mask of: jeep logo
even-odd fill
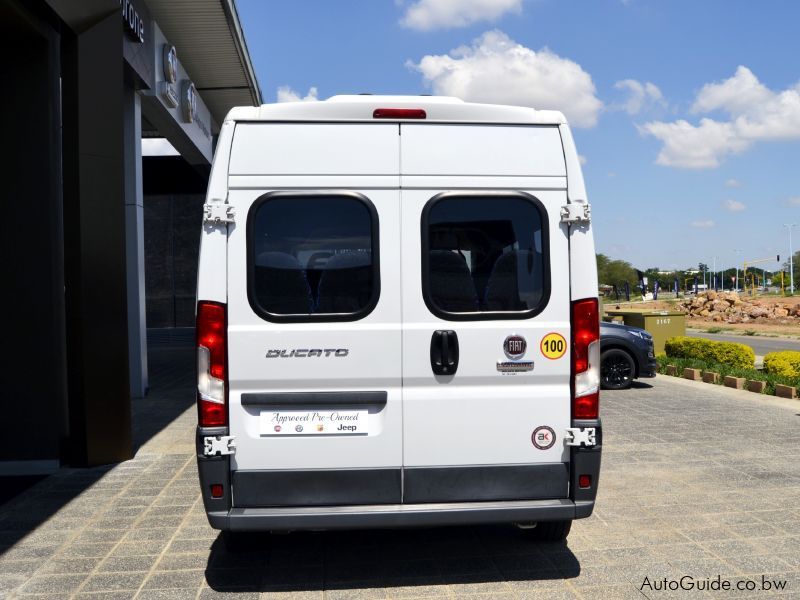
[[[503,346],[504,352],[509,359],[514,360],[521,358],[526,353],[527,345],[525,338],[519,335],[514,334],[507,337],[504,342]]]
[[[330,356],[339,357],[347,357],[349,353],[349,349],[294,349],[290,350],[284,349],[269,349],[266,354],[266,358],[293,358],[330,357]]]

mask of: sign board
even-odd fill
[[[153,89],[143,95],[143,110],[148,118],[187,161],[193,164],[210,164],[213,154],[213,133],[216,127],[211,114],[198,92],[194,83],[180,62],[180,48],[172,45],[161,32],[156,23],[152,23],[150,28],[154,43],[151,59],[155,72]]]
[[[119,5],[121,16],[121,34],[123,49],[123,57],[136,75],[139,81],[136,86],[139,89],[152,89],[155,69],[151,59],[154,41],[152,33],[153,21],[144,0],[120,0]]]

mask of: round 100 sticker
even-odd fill
[[[540,346],[541,352],[546,358],[555,360],[561,358],[566,353],[567,347],[567,343],[563,335],[554,332],[546,335],[542,340]]]

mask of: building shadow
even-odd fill
[[[167,330],[148,330],[148,351],[149,391],[146,397],[132,399],[132,427],[134,454],[149,440],[166,427],[196,402],[195,394],[196,358],[194,347],[194,330],[189,328],[175,331]]]
[[[436,589],[426,591],[420,588],[464,585],[463,594],[481,592],[480,584],[492,584],[503,581],[529,582],[532,590],[537,583],[577,577],[581,571],[580,564],[566,543],[544,543],[533,540],[528,533],[507,525],[482,526],[356,531],[298,532],[283,535],[266,533],[252,534],[243,548],[230,552],[221,534],[212,544],[205,573],[208,586],[219,592],[314,592],[324,590],[353,591],[383,588],[411,588],[409,594],[437,594]],[[456,586],[456,595],[462,595]]]
[[[194,384],[195,376],[193,330],[182,334],[171,333],[167,338],[156,336],[149,344],[150,392],[146,398],[132,400],[131,409],[134,454],[148,441],[171,423],[195,403]],[[62,468],[50,476],[28,476],[0,477],[0,556],[59,512],[73,500],[93,486],[117,465],[111,464],[88,468]],[[82,518],[89,515],[75,515]]]

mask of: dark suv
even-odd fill
[[[625,389],[630,387],[633,379],[655,377],[656,373],[656,361],[654,353],[652,335],[643,329],[616,323],[601,322],[600,328],[601,348],[601,385],[603,389]]]

